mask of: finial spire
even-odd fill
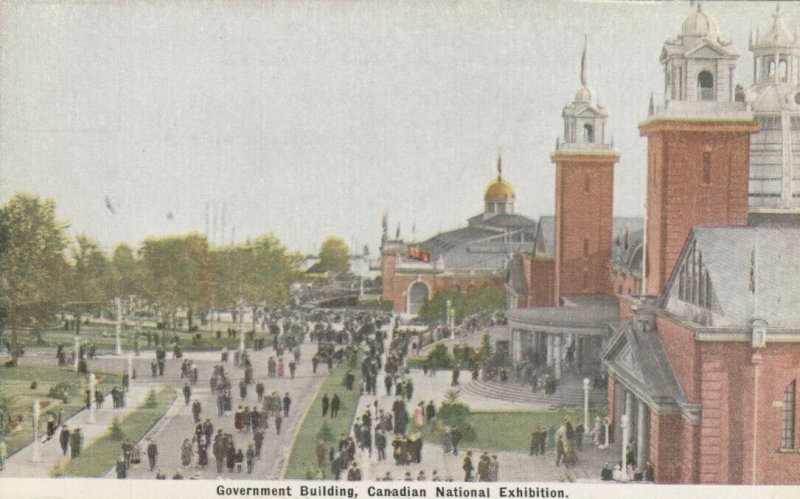
[[[584,38],[584,46],[581,58],[580,69],[580,78],[582,86],[586,86],[585,68],[587,44],[588,37],[585,33]]]
[[[500,151],[498,150],[497,156],[496,167],[498,175],[498,180],[501,180],[502,176],[502,160]]]

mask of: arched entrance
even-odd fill
[[[411,284],[408,290],[407,297],[408,295],[407,312],[411,314],[418,314],[423,305],[428,301],[429,295],[429,288],[422,282],[417,281]]]

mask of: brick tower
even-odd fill
[[[557,143],[551,158],[556,168],[556,198],[555,275],[554,302],[558,303],[560,298],[567,295],[605,293],[611,291],[606,267],[611,258],[612,237],[613,172],[620,155],[606,142],[605,125],[608,114],[597,102],[594,92],[587,87],[584,73],[585,49],[581,62],[581,86],[572,102],[565,107],[562,114],[564,121],[564,136]]]
[[[733,78],[738,52],[732,43],[723,38],[715,20],[699,8],[687,18],[678,37],[665,43],[660,57],[665,73],[665,104],[657,106],[651,103],[648,119],[640,124],[640,133],[648,138],[648,157],[645,292],[651,295],[660,294],[672,270],[691,228],[696,225],[747,225],[750,135],[759,128],[745,103],[735,101]]]

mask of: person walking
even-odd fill
[[[254,466],[255,456],[255,451],[253,443],[249,443],[247,449],[245,456],[247,465],[247,473],[252,474]]]
[[[60,445],[64,456],[66,455],[67,451],[70,441],[70,431],[65,423],[62,427],[59,437]]]
[[[82,436],[79,428],[77,428],[71,432],[70,437],[70,448],[71,458],[74,458],[80,455],[82,440]]]
[[[276,434],[280,434],[281,427],[283,418],[282,418],[280,413],[277,413],[274,420],[274,424],[276,429]]]
[[[189,405],[191,396],[191,388],[188,382],[185,382],[182,390],[184,397],[185,401],[185,405]]]
[[[192,412],[195,424],[200,422],[200,416],[202,408],[200,401],[196,399],[192,404]]]
[[[260,429],[259,429],[254,432],[253,438],[255,454],[256,458],[260,459],[262,445],[263,445],[264,436],[264,432]]]
[[[181,447],[181,462],[184,467],[188,467],[192,461],[193,453],[193,447],[191,441],[187,438],[186,440],[185,438]],[[198,442],[198,448],[202,447],[202,443]]]
[[[322,418],[326,417],[328,412],[330,401],[327,394],[324,394],[324,395],[321,401],[322,407]]]
[[[331,418],[336,418],[338,415],[341,403],[340,404],[340,399],[338,396],[338,394],[334,394],[334,395],[331,401],[330,410],[331,414]]]
[[[288,417],[289,410],[291,405],[292,401],[290,397],[289,392],[286,392],[285,395],[282,400],[283,410],[284,417]]]
[[[474,468],[471,457],[473,453],[468,450],[464,458],[462,468],[465,473],[464,482],[472,482],[472,475]]]
[[[146,453],[148,458],[149,464],[149,468],[151,472],[155,469],[155,466],[158,454],[158,449],[155,441],[151,440],[150,441],[146,449]]]
[[[126,470],[127,472],[124,456],[120,455],[117,459],[116,464],[116,475],[118,479],[126,479]]]

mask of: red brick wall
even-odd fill
[[[552,258],[535,257],[531,262],[530,269],[530,284],[528,300],[528,306],[547,306],[555,304],[553,300],[554,292],[555,268],[555,260]]]
[[[613,167],[619,156],[613,155],[554,153],[552,157],[556,165],[556,269],[554,297],[555,303],[564,295],[606,293],[610,292],[607,271],[607,265],[611,257],[613,188]],[[589,180],[589,191],[585,190],[587,176]]]
[[[615,395],[616,397],[615,389],[616,383],[613,377],[609,376],[607,380],[607,417],[610,423],[609,430],[609,437],[610,441],[614,441],[615,404]]]
[[[620,271],[616,269],[609,269],[609,276],[611,288],[611,292],[619,296],[641,295],[641,279],[629,273]]]
[[[682,478],[681,451],[682,445],[681,438],[684,432],[683,427],[686,423],[679,413],[675,413],[659,415],[651,411],[650,416],[650,443],[649,452],[650,460],[654,466],[657,483],[683,483]]]
[[[656,315],[656,328],[660,341],[682,387],[685,394],[690,402],[697,402],[699,397],[696,367],[697,363],[694,336],[693,331],[678,323],[664,316]]]
[[[429,298],[439,291],[456,287],[460,289],[463,295],[467,296],[470,290],[474,291],[486,285],[496,287],[501,290],[505,290],[502,277],[485,277],[463,276],[446,274],[398,273],[393,264],[384,263],[383,286],[383,299],[394,301],[394,312],[401,313],[406,313],[407,298],[406,294],[409,287],[413,282],[419,280],[428,286]]]
[[[633,318],[632,303],[627,299],[623,298],[619,300],[619,310],[620,320],[627,320]]]
[[[660,294],[691,228],[696,225],[745,225],[747,216],[750,133],[758,129],[755,122],[726,122],[722,121],[688,122],[659,120],[643,124],[639,130],[648,137],[647,247],[648,270],[646,278],[648,295]],[[710,152],[710,182],[706,184],[703,178],[703,153]]]

